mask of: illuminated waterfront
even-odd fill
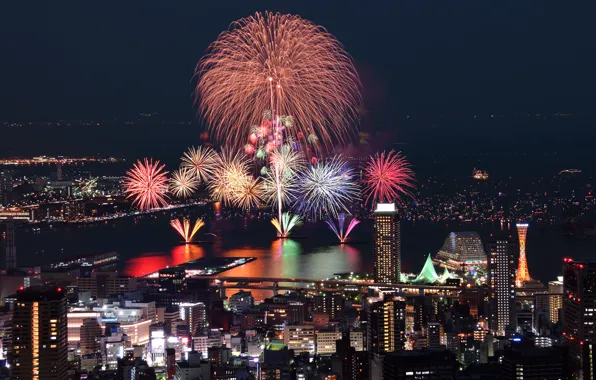
[[[182,245],[180,237],[169,225],[169,214],[161,214],[139,218],[129,218],[84,226],[60,228],[32,234],[17,230],[17,252],[20,265],[42,265],[62,258],[114,250],[118,252],[123,262],[120,267],[125,273],[144,275],[165,267],[204,257],[257,257],[256,261],[226,272],[227,276],[264,277],[294,277],[318,279],[330,277],[335,273],[348,272],[370,272],[372,268],[371,221],[366,219],[354,229],[351,236],[353,244],[336,245],[336,236],[323,224],[307,224],[297,230],[295,239],[277,240],[268,220],[207,220],[207,225],[197,233],[197,240],[213,240],[212,243]],[[491,232],[496,232],[502,227],[498,224],[452,224],[402,222],[402,266],[405,272],[418,272],[429,252],[434,256],[441,247],[447,234],[452,231],[477,230],[485,243]],[[556,231],[541,231],[537,226],[529,226],[527,252],[530,275],[543,281],[551,280],[560,274],[560,261],[565,256],[583,257],[590,254],[593,241],[568,238]],[[197,209],[194,216],[203,216],[201,209]]]

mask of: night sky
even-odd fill
[[[528,112],[541,113],[570,112],[592,121],[596,96],[595,2],[525,1],[490,2],[478,1],[204,1],[79,1],[2,1],[0,7],[0,120],[48,120],[82,118],[129,118],[143,112],[157,112],[175,119],[192,119],[195,114],[192,95],[194,67],[206,48],[230,22],[258,11],[269,10],[297,14],[325,27],[340,40],[354,58],[363,83],[366,114],[361,122],[363,130],[400,130],[400,136],[416,139],[418,127],[402,123],[405,115],[416,115],[420,118],[457,120],[475,114]],[[555,136],[566,131],[553,129],[542,132]],[[494,132],[478,131],[480,138]],[[529,137],[542,130],[530,130]],[[451,127],[457,134],[458,122]]]

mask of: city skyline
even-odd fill
[[[262,380],[525,379],[595,379],[596,206],[593,157],[596,49],[590,10],[577,4],[448,2],[365,4],[353,1],[285,4],[264,0],[251,4],[149,2],[127,2],[114,7],[104,3],[2,4],[1,47],[7,59],[0,61],[0,143],[0,359],[0,379]]]

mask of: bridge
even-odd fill
[[[357,289],[361,289],[365,287],[372,287],[388,289],[392,289],[409,294],[416,295],[441,295],[447,297],[456,297],[460,287],[451,285],[439,284],[435,285],[429,284],[411,284],[401,283],[395,284],[348,280],[318,280],[299,278],[243,277],[237,277],[221,276],[217,277],[200,275],[192,277],[212,281],[214,285],[218,285],[222,291],[226,288],[245,289],[252,289],[273,290],[274,294],[279,290],[297,290],[332,291],[345,290],[346,287],[353,287]]]

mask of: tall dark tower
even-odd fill
[[[594,364],[591,352],[584,352],[589,347],[583,347],[588,343],[593,344],[596,340],[596,291],[596,261],[590,261],[574,262],[571,258],[565,258],[563,266],[563,292],[563,341],[568,344],[571,363],[576,370],[580,364],[584,367],[586,363]],[[584,370],[583,378],[594,379],[594,369],[590,370]]]
[[[64,380],[67,375],[67,350],[68,346],[67,337],[67,306],[66,299],[63,289],[51,287],[29,287],[18,291],[12,322],[12,354],[11,367],[13,379],[56,380]]]
[[[16,268],[16,257],[15,234],[15,227],[14,223],[8,220],[6,224],[6,231],[5,254],[5,261],[7,270],[12,270]]]
[[[373,239],[374,243],[373,256],[374,271],[375,281],[385,283],[399,283],[401,270],[401,253],[400,230],[399,218],[394,203],[389,204],[379,203],[375,212]]]

